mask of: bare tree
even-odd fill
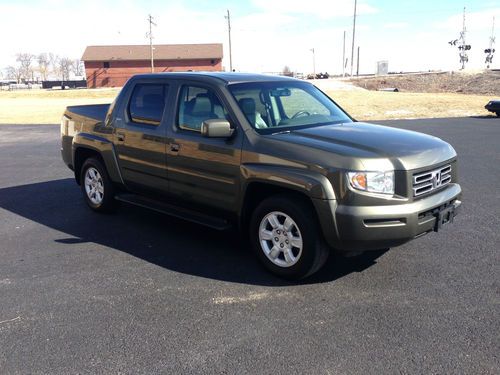
[[[59,62],[60,58],[56,54],[50,53],[48,54],[49,64],[49,72],[56,76],[60,76]]]
[[[18,53],[16,56],[16,61],[20,64],[21,78],[27,81],[33,79],[33,73],[34,71],[33,62],[36,56],[30,53]]]
[[[22,78],[22,72],[20,67],[18,66],[8,66],[6,69],[6,75],[8,79],[10,79],[15,80],[19,84]]]
[[[64,58],[60,58],[58,63],[59,71],[61,77],[63,81],[68,81],[69,79],[70,74],[73,69],[73,60],[70,59],[66,57],[62,57]]]
[[[51,62],[48,54],[46,53],[42,53],[37,56],[38,68],[38,70],[41,76],[41,79],[45,81],[48,77],[50,73],[51,66]]]
[[[293,76],[293,74],[289,66],[285,65],[287,66],[284,66],[282,73],[285,76]]]
[[[84,66],[83,62],[79,59],[75,59],[74,61],[73,59],[73,71],[75,75],[76,76],[84,76],[85,72]]]

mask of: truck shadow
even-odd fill
[[[71,178],[0,189],[0,207],[35,222],[61,232],[54,237],[54,241],[66,245],[69,252],[75,244],[93,243],[115,249],[173,271],[208,278],[232,282],[271,286],[290,285],[290,283],[275,277],[264,270],[238,236],[232,232],[219,232],[153,212],[125,205],[119,206],[117,214],[105,215],[93,213],[84,203],[79,188]],[[353,272],[361,272],[375,263],[385,251],[378,251],[351,258],[345,258],[332,254],[324,268],[320,272],[301,282],[303,284],[330,282]]]

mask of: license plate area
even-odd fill
[[[452,204],[451,206],[441,209],[433,215],[436,217],[436,221],[434,227],[434,231],[437,232],[445,225],[453,222],[455,215],[455,208]]]

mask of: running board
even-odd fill
[[[116,200],[155,211],[177,218],[189,221],[221,231],[229,229],[233,226],[228,221],[193,210],[169,204],[133,194],[123,193],[125,194],[119,194],[115,196]]]

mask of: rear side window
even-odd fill
[[[165,106],[165,102],[168,86],[163,84],[137,84],[134,88],[133,92],[131,96],[128,109],[130,118],[134,123],[154,125],[159,125],[161,122]]]

